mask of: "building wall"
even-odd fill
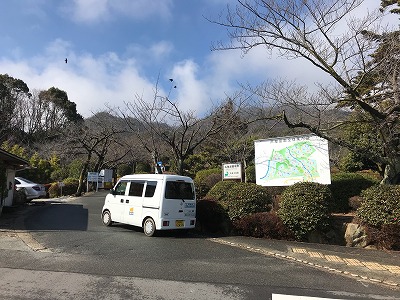
[[[6,206],[12,206],[13,204],[13,200],[15,185],[14,186],[15,170],[13,169],[7,169],[6,172],[7,176],[8,188],[8,195],[4,200],[3,205]]]

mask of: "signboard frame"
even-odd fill
[[[256,184],[264,186],[288,186],[298,182],[317,182],[323,184],[331,184],[328,141],[327,140],[313,134],[302,135],[279,137],[254,141],[255,145]]]
[[[96,191],[98,191],[99,185],[98,180],[99,182],[99,173],[95,172],[88,172],[87,177],[87,191],[89,191],[89,182],[96,182]]]
[[[230,179],[242,180],[242,164],[239,162],[235,163],[226,163],[222,164],[222,179],[225,180],[232,180]]]

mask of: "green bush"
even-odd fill
[[[228,199],[228,194],[232,188],[232,186],[238,183],[234,181],[221,181],[217,183],[209,190],[208,194],[207,192],[207,197],[211,197],[217,201],[224,201]]]
[[[48,192],[50,198],[55,198],[64,195],[73,195],[76,193],[78,186],[79,182],[77,179],[73,178],[67,178],[62,181],[65,185],[61,188],[59,185],[59,182],[55,182],[50,185]]]
[[[399,203],[400,195],[400,187],[393,185],[378,185],[365,190],[361,194],[362,199],[361,204],[357,211],[357,217],[365,224],[379,228],[384,225],[396,224],[400,224],[400,207]]]
[[[196,175],[194,181],[196,189],[196,194],[198,199],[199,199],[203,198],[214,185],[218,182],[222,180],[222,172],[220,168],[214,168],[212,169],[202,170],[196,173]]]
[[[307,235],[314,231],[323,230],[328,226],[329,216],[329,206],[332,201],[332,195],[328,186],[317,183],[305,182],[299,182],[285,189],[282,196],[278,213],[284,223],[294,234],[297,240],[307,240]]]
[[[290,231],[283,223],[279,216],[275,212],[264,212],[252,214],[244,217],[234,222],[234,227],[237,234],[246,236],[250,236],[258,238],[277,239],[293,240],[294,238],[293,234]]]
[[[208,196],[212,197],[218,201],[227,212],[231,220],[241,218],[247,215],[259,212],[265,212],[271,210],[272,204],[272,199],[266,190],[266,189],[253,183],[248,183],[229,181],[223,181],[218,183],[212,188],[208,194]]]
[[[58,185],[58,182],[53,182],[55,183],[51,183],[50,188],[49,186],[48,193],[50,198],[55,198],[60,196],[60,192],[61,192]]]
[[[230,232],[230,228],[231,226],[229,218],[226,212],[222,206],[218,202],[211,198],[205,198],[198,201],[196,205],[196,223],[200,228],[201,232],[212,233],[221,233],[226,234]]]
[[[362,191],[372,186],[379,184],[378,180],[373,178],[370,176],[364,176],[358,173],[336,173],[332,175],[332,182],[330,187],[334,201],[332,206],[330,208],[332,212],[347,212],[352,209],[349,204],[349,198],[360,195]]]

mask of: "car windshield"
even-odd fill
[[[167,181],[166,183],[165,198],[168,199],[182,199],[193,200],[195,199],[195,195],[194,191],[193,186],[191,183],[182,181]]]

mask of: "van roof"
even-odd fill
[[[174,180],[178,180],[193,181],[191,177],[186,176],[171,174],[132,174],[130,175],[126,175],[120,178],[120,180],[123,179],[127,180],[136,179],[148,180],[149,179],[156,180],[154,179],[163,180],[170,179]]]

